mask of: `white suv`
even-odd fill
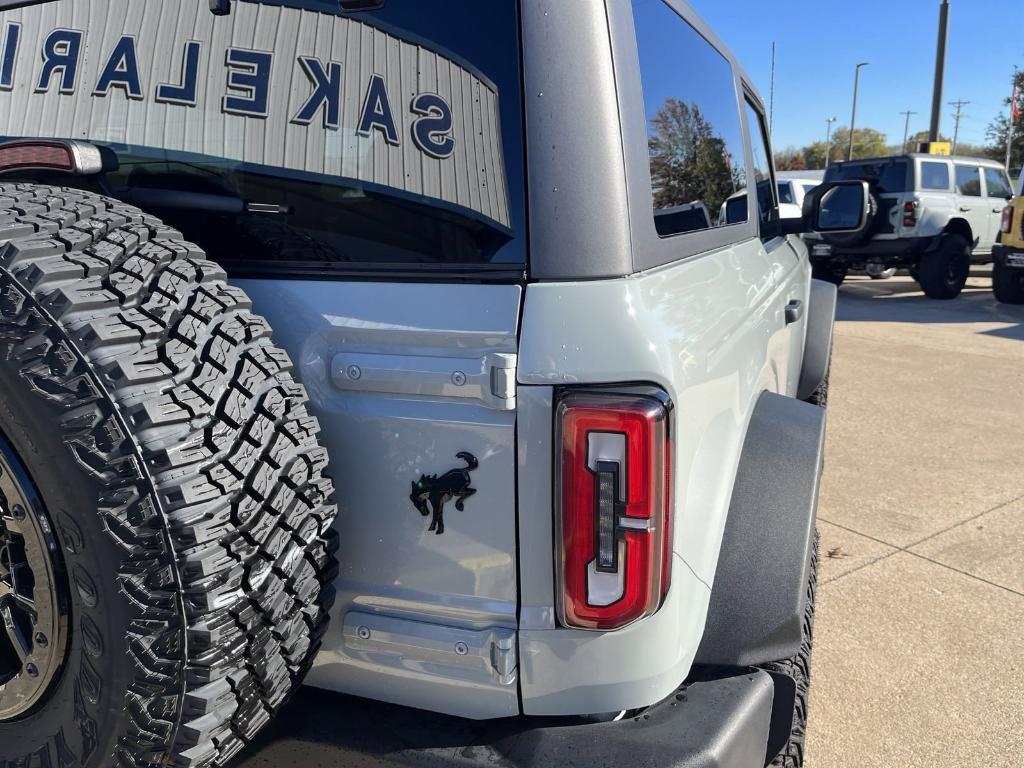
[[[866,234],[809,236],[815,276],[841,284],[850,268],[869,269],[908,268],[929,298],[953,299],[962,291],[972,263],[990,263],[993,249],[999,230],[1001,213],[1012,193],[1011,185],[1001,164],[987,159],[912,154],[839,163],[828,168],[825,181],[861,179],[870,182],[875,200],[874,219]]]

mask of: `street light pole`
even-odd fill
[[[855,82],[853,96],[853,105],[851,121],[848,154],[848,160],[852,160],[854,152],[854,144],[855,126],[858,96],[860,71],[862,67],[867,66],[870,62],[862,62],[857,64],[855,72]]]
[[[829,169],[832,142],[831,137],[832,125],[837,121],[837,117],[833,116],[827,119],[827,133],[826,146],[827,144],[825,163],[825,169]]]

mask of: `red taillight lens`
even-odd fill
[[[1006,206],[1002,212],[1001,227],[1001,232],[1004,234],[1010,234],[1012,230],[1012,226],[1014,210],[1013,206]]]
[[[74,167],[74,159],[70,150],[62,144],[43,142],[27,141],[25,142],[13,142],[0,145],[0,171],[23,169],[48,169],[64,171],[72,171]]]
[[[671,572],[670,441],[667,409],[660,399],[646,396],[574,393],[562,398],[558,411],[560,457],[559,490],[561,542],[560,560],[560,618],[564,626],[597,630],[617,629],[656,612],[668,590]]]
[[[916,201],[906,202],[904,206],[903,219],[903,226],[910,228],[916,227],[917,223],[917,211],[920,204]]]

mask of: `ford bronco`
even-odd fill
[[[862,179],[871,183],[874,214],[866,233],[809,236],[815,276],[841,285],[849,269],[866,269],[870,274],[893,268],[907,268],[927,296],[937,299],[953,299],[962,292],[972,264],[991,263],[1002,211],[1011,195],[1011,185],[1001,164],[985,159],[911,154],[833,164],[826,173],[825,180]]]
[[[1004,209],[998,241],[993,250],[993,290],[995,298],[1000,302],[1012,304],[1024,304],[1024,172],[1018,182],[1016,194],[1011,203]]]
[[[866,182],[827,184],[807,196],[802,219],[781,219],[763,104],[735,60],[682,0],[56,0],[0,2],[0,452],[0,766],[225,766],[275,715],[301,684],[478,721],[499,719],[521,737],[496,743],[483,762],[522,765],[799,766],[803,760],[816,563],[816,512],[836,287],[813,279],[802,230],[855,233],[867,226],[870,198]],[[748,190],[744,210],[716,226],[709,216],[740,189]],[[463,765],[480,751],[445,750]]]

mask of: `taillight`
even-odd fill
[[[1010,234],[1012,230],[1012,226],[1014,210],[1013,206],[1007,206],[1002,210],[1001,229],[1002,234]]]
[[[74,160],[71,150],[65,145],[57,143],[31,141],[33,142],[13,142],[0,145],[0,171],[28,169],[56,170],[71,172],[74,168]]]
[[[578,392],[562,397],[557,413],[560,451],[558,490],[560,541],[559,564],[560,582],[559,618],[566,627],[600,630],[618,629],[656,612],[668,590],[671,576],[670,444],[668,411],[661,399],[651,396]]]
[[[904,204],[903,219],[903,226],[909,228],[913,228],[917,226],[917,213],[919,206],[919,201],[910,201]]]

